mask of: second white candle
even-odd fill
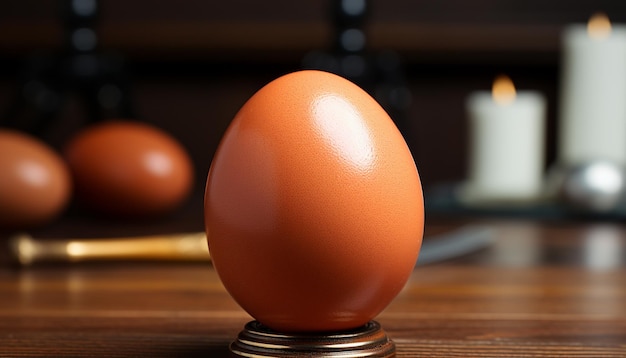
[[[467,100],[467,108],[470,121],[470,133],[469,182],[465,191],[466,199],[473,201],[519,201],[536,199],[543,191],[544,163],[544,140],[546,100],[540,93],[535,91],[521,91],[516,94],[513,87],[512,99],[501,101],[497,101],[492,98],[492,93],[486,91],[473,93]]]
[[[609,160],[622,165],[626,165],[626,26],[620,25],[612,26],[606,16],[599,14],[591,18],[589,25],[571,25],[565,30],[563,42],[564,51],[560,109],[559,158],[561,164],[576,165],[595,160]]]

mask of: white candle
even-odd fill
[[[486,91],[472,93],[466,102],[470,123],[469,180],[464,189],[464,199],[472,202],[491,201],[522,201],[536,199],[543,191],[545,116],[546,102],[544,96],[535,91],[521,91],[517,94],[513,85],[508,77],[502,76],[496,79],[492,93]]]
[[[609,160],[619,164],[626,164],[626,26],[611,25],[606,16],[596,15],[590,19],[588,25],[572,25],[565,30],[563,40],[563,62],[561,87],[558,159],[562,165],[575,165],[594,160]]]

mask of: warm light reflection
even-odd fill
[[[28,161],[24,161],[19,164],[18,168],[17,168],[21,179],[26,182],[30,185],[34,187],[45,187],[50,180],[50,176],[46,168],[39,163]]]
[[[371,170],[374,163],[375,155],[375,146],[370,135],[368,128],[361,116],[363,116],[355,106],[340,96],[328,95],[319,97],[313,106],[314,113],[316,124],[319,128],[319,134],[327,141],[331,148],[331,150],[344,160],[360,171],[366,172]]]
[[[610,36],[611,32],[611,25],[610,21],[608,17],[605,13],[599,12],[591,16],[588,22],[587,28],[588,36],[595,39],[604,39]]]
[[[502,237],[493,244],[492,248],[495,253],[494,258],[498,264],[513,267],[527,267],[539,264],[542,258],[543,253],[543,249],[541,233],[537,226],[523,225],[513,224],[498,226],[498,237]]]
[[[492,95],[493,99],[497,104],[502,105],[507,105],[514,101],[516,96],[516,91],[514,85],[512,81],[508,76],[504,75],[499,75],[494,81],[492,89]]]
[[[66,245],[66,252],[67,254],[70,258],[74,257],[78,257],[85,254],[87,251],[86,246],[79,242],[71,242]]]
[[[585,237],[584,246],[584,261],[587,266],[593,269],[599,270],[614,269],[618,268],[623,261],[622,250],[622,238],[619,230],[614,227],[606,226],[597,226],[591,228]]]
[[[152,174],[156,176],[162,177],[166,177],[172,173],[173,169],[172,161],[168,156],[163,153],[157,152],[148,152],[144,157],[145,164]]]

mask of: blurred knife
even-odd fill
[[[22,266],[26,266],[46,262],[120,261],[210,261],[210,257],[205,232],[164,235],[92,239],[36,239],[27,234],[16,235],[9,240],[9,251],[12,261]],[[492,242],[493,236],[490,228],[475,226],[466,226],[449,233],[425,237],[422,246],[417,264],[422,265],[447,260],[479,250],[487,246]]]

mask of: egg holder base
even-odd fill
[[[244,330],[239,333],[237,340],[230,345],[231,357],[335,357],[339,356],[347,358],[366,357],[395,357],[395,345],[388,337],[377,321],[371,321],[359,328],[351,330],[321,334],[292,334],[273,331],[256,321],[251,321],[245,325]]]

